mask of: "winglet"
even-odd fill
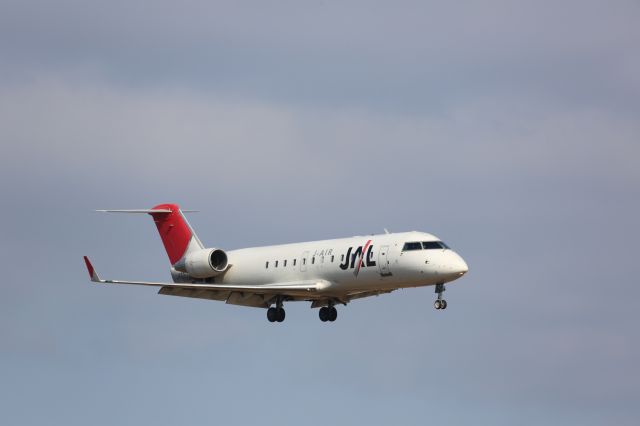
[[[84,255],[84,259],[91,281],[94,282],[102,282],[90,261],[88,257]]]

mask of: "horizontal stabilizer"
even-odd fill
[[[167,209],[120,209],[116,210],[95,210],[98,212],[121,213],[148,213],[146,214],[155,213],[171,213],[171,210]]]
[[[159,213],[170,213],[173,211],[169,209],[120,209],[114,210],[112,209],[104,210],[96,210],[96,212],[120,213],[148,214]],[[184,213],[189,213],[198,212],[198,210],[180,210]]]

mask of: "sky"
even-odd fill
[[[284,1],[74,1],[0,0],[0,163],[2,295],[0,299],[0,423],[5,424],[123,425],[298,424],[467,424],[636,425],[640,416],[638,280],[637,275],[640,205],[640,4],[636,1]],[[150,288],[97,286],[89,283],[81,256],[90,255],[101,276],[117,279],[169,280],[167,259],[152,222],[146,217],[104,215],[92,210],[108,208],[148,208],[167,201],[202,211],[188,217],[205,245],[227,249],[394,231],[420,230],[436,234],[465,258],[471,272],[446,288],[447,311],[433,310],[433,288],[403,290],[341,306],[336,323],[321,323],[308,303],[288,303],[285,323],[268,324],[264,310],[160,295]]]

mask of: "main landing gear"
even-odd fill
[[[268,308],[267,313],[267,318],[269,322],[283,322],[285,318],[286,314],[284,309],[282,305],[282,301],[279,297],[276,302],[276,307],[272,307]]]
[[[436,284],[435,293],[437,293],[437,299],[434,303],[434,307],[438,310],[442,309],[446,309],[447,305],[447,301],[442,298],[442,294],[445,290],[444,284],[440,283],[442,284]]]
[[[332,305],[329,306],[320,308],[319,313],[319,317],[322,322],[330,321],[332,322],[336,320],[337,318],[337,309]]]

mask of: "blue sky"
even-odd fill
[[[3,276],[0,303],[0,420],[7,424],[261,424],[421,424],[430,419],[446,424],[636,424],[639,417],[637,276],[640,201],[640,55],[640,5],[634,1],[486,2],[157,2],[3,1],[0,19],[0,176]],[[100,208],[147,208],[163,201],[203,211],[189,218],[205,244],[225,249],[391,231],[422,230],[438,235],[468,260],[470,273],[447,289],[448,311],[434,311],[432,288],[406,290],[341,306],[337,323],[322,324],[307,304],[287,304],[287,320],[277,327],[267,322],[263,310],[158,295],[150,288],[99,288],[88,283],[81,256],[90,255],[102,276],[154,280],[169,279],[166,256],[151,221],[140,217],[115,217],[91,212]]]

